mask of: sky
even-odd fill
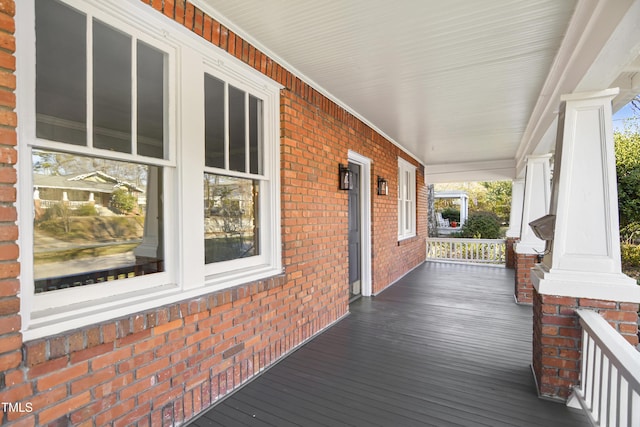
[[[622,131],[624,126],[624,119],[634,116],[634,112],[629,103],[621,109],[613,115],[613,121],[614,131]]]

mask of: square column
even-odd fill
[[[547,242],[544,259],[532,269],[532,280],[534,287],[534,321],[533,366],[540,395],[545,397],[564,400],[579,379],[577,370],[580,362],[580,330],[575,312],[576,308],[585,307],[597,311],[624,337],[633,345],[637,344],[637,310],[640,299],[640,288],[635,281],[622,273],[620,255],[617,192],[613,138],[611,101],[619,91],[613,90],[563,96],[559,119],[554,180],[550,210],[555,228],[553,240]]]
[[[546,155],[528,156],[524,186],[522,213],[520,225],[520,241],[514,244],[515,262],[515,271],[516,269],[514,296],[517,303],[524,304],[532,304],[533,288],[531,280],[531,269],[545,249],[545,242],[537,237],[529,226],[530,222],[547,214],[549,207],[551,192],[551,180],[550,165],[551,153]]]
[[[512,195],[510,215],[509,228],[506,233],[506,267],[513,269],[515,268],[515,257],[514,246],[520,238],[523,205],[524,197],[524,179],[517,179],[512,181]]]

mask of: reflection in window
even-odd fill
[[[245,123],[245,92],[244,92],[229,85],[229,169],[235,171],[246,172],[246,146]]]
[[[131,38],[124,34],[94,19],[93,26],[93,69],[94,73],[93,84],[93,145],[98,148],[127,153],[131,153],[131,117],[132,113],[131,98],[132,87],[131,76]]]
[[[209,75],[205,74],[205,165],[209,167],[225,168],[225,83],[220,80]]]
[[[259,224],[258,206],[259,182],[254,180],[204,173],[205,196],[205,263],[211,263],[225,261],[253,256],[260,253],[258,236]]]
[[[158,50],[138,40],[137,47],[137,142],[138,154],[160,159],[164,158],[164,121],[165,112],[164,91],[165,81],[164,70],[165,54]]]
[[[46,151],[34,150],[32,155],[33,169],[34,228],[34,275],[36,292],[41,292],[105,282],[164,271],[163,228],[162,185],[162,171],[160,167]]]
[[[106,150],[146,156],[161,159],[165,158],[166,77],[165,72],[166,53],[155,48],[96,19],[87,21],[87,16],[66,5],[51,0],[36,2],[36,134],[38,138],[75,145],[90,146],[87,135],[92,135],[93,147]],[[90,24],[91,42],[87,50],[87,28]],[[87,76],[87,64],[91,64],[92,75]],[[87,93],[88,80],[92,89]]]
[[[86,145],[87,138],[86,81],[86,64],[87,60],[86,37],[86,15],[54,1],[38,1],[36,5],[36,53],[37,57],[36,70],[36,135],[40,138],[77,145]]]

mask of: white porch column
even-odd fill
[[[459,226],[462,227],[466,222],[468,218],[468,207],[469,199],[467,194],[462,194],[460,197],[460,222]]]
[[[533,367],[540,396],[565,400],[580,378],[580,362],[581,330],[575,310],[582,308],[598,311],[632,346],[638,345],[637,316],[640,288],[634,280],[623,274],[621,268],[617,203],[617,191],[613,137],[611,103],[618,89],[595,92],[563,95],[560,115],[558,119],[558,138],[556,144],[556,157],[550,215],[555,215],[555,228],[553,239],[547,243],[547,252],[542,262],[532,268],[531,277],[534,287],[533,312]],[[575,399],[569,399],[569,404],[576,405]]]
[[[622,273],[620,255],[617,189],[613,138],[611,102],[617,93],[617,88],[604,91],[566,95],[561,98],[564,103],[564,117],[560,117],[556,153],[560,156],[557,161],[550,214],[555,215],[555,234],[542,263],[535,270],[534,285],[539,293],[631,302],[640,302],[640,288],[635,281]]]
[[[516,253],[521,254],[540,254],[544,252],[545,248],[545,242],[535,236],[528,224],[532,221],[546,215],[549,211],[551,179],[550,172],[550,162],[551,154],[528,156],[527,161],[523,200],[520,240],[515,246]]]
[[[533,286],[531,280],[531,269],[538,260],[538,256],[544,252],[545,242],[537,237],[528,224],[532,221],[541,217],[548,213],[550,197],[550,162],[551,154],[543,155],[529,156],[527,160],[522,207],[522,213],[520,227],[520,240],[513,243],[515,276],[514,298],[518,304],[533,304]]]
[[[506,233],[506,237],[511,238],[519,238],[521,233],[522,216],[523,212],[524,195],[525,183],[524,179],[516,179],[512,181],[512,195],[510,215],[509,228]]]

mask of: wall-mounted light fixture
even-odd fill
[[[387,180],[379,176],[377,178],[377,194],[380,195],[384,195],[384,196],[388,195],[388,184]]]
[[[352,173],[347,166],[343,165],[344,164],[339,164],[339,190],[349,190],[353,188],[353,184],[352,181],[353,177]]]

